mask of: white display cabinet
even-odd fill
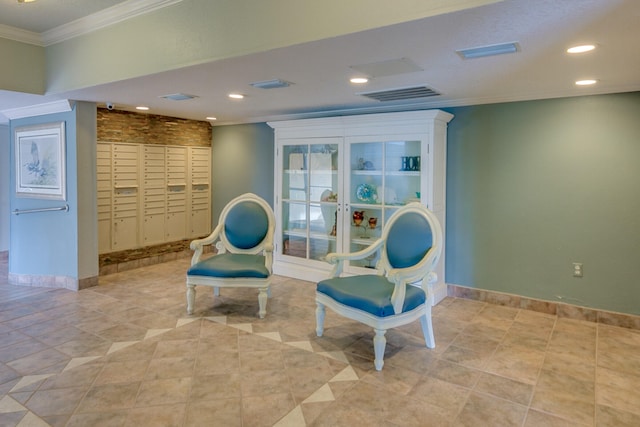
[[[444,229],[445,225],[446,137],[447,124],[454,116],[439,110],[430,110],[272,122],[268,123],[275,131],[276,154],[275,159],[275,213],[277,218],[274,260],[274,273],[309,281],[318,281],[327,277],[331,267],[323,258],[330,252],[351,252],[364,248],[380,236],[381,229],[392,214],[401,206],[419,200],[436,214]],[[437,268],[438,280],[432,288],[435,304],[446,296],[443,253]],[[370,258],[352,263],[345,268],[347,274],[370,272],[376,266],[377,254]]]

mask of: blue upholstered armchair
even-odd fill
[[[363,323],[373,328],[375,333],[373,338],[376,370],[382,370],[386,341],[385,334],[388,329],[400,326],[419,319],[427,347],[434,348],[435,344],[431,316],[431,298],[428,292],[428,283],[437,279],[433,270],[442,252],[442,229],[435,215],[420,203],[412,203],[398,209],[384,225],[381,238],[363,250],[348,254],[328,254],[326,260],[335,265],[330,278],[318,283],[316,289],[316,334],[322,337],[324,330],[325,306],[343,316]],[[361,259],[373,254],[380,249],[380,257],[376,267],[378,274],[372,274],[341,277],[344,261]]]
[[[273,253],[273,241],[275,222],[273,211],[266,201],[254,194],[246,193],[230,201],[221,212],[219,223],[208,237],[192,241],[190,247],[195,251],[191,261],[191,266],[188,270],[186,280],[187,312],[192,315],[195,302],[195,285],[214,287],[214,296],[219,296],[219,288],[230,287],[258,288],[259,318],[265,318],[272,273]],[[204,246],[216,243],[217,254],[202,260]]]

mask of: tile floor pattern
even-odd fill
[[[281,277],[274,282],[266,319],[256,318],[257,298],[254,290],[222,290],[222,297],[213,301],[210,289],[198,287],[195,315],[185,315],[184,275],[189,261],[185,259],[101,277],[99,286],[77,292],[6,285],[6,265],[0,272],[0,425],[25,427],[56,426],[246,426],[640,426],[640,331],[573,320],[469,300],[448,298],[433,309],[437,349],[425,348],[418,323],[387,333],[388,341],[383,372],[373,370],[372,331],[327,311],[325,337],[315,337],[314,284]]]

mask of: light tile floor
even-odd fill
[[[195,315],[186,316],[184,276],[189,260],[185,259],[101,277],[99,286],[78,292],[13,286],[6,283],[6,266],[0,266],[0,426],[56,426],[285,426],[640,426],[640,331],[579,321],[463,299],[447,298],[433,309],[437,349],[426,349],[418,323],[389,332],[384,369],[379,373],[373,369],[372,330],[327,311],[325,336],[315,337],[314,284],[277,276],[264,320],[256,318],[257,296],[254,290],[222,290],[223,295],[214,302],[210,288],[198,288]]]

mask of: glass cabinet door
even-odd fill
[[[416,138],[415,140],[407,139],[375,142],[354,140],[349,142],[349,157],[347,166],[349,170],[348,197],[350,208],[349,216],[344,221],[346,231],[345,238],[351,252],[363,249],[381,236],[381,231],[388,218],[401,206],[414,201],[420,201],[421,193],[421,165],[422,155],[421,150],[422,142]],[[354,267],[375,268],[380,253],[376,253],[365,259],[351,262],[350,266]]]
[[[322,141],[335,143],[319,143],[283,145],[282,204],[280,246],[281,254],[304,259],[323,260],[327,253],[336,251],[338,191],[338,150],[339,144],[335,141]]]

